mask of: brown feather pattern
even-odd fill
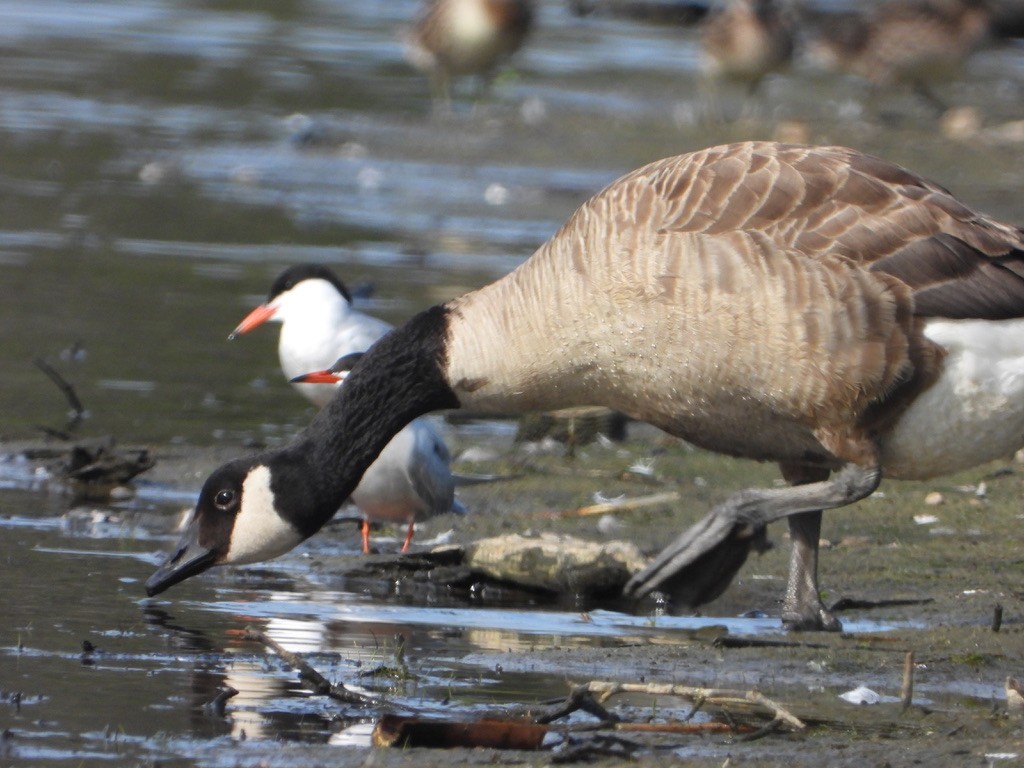
[[[472,329],[454,342],[451,362],[465,380],[491,379],[465,398],[480,405],[511,391],[519,408],[592,403],[612,406],[713,450],[756,458],[835,466],[843,460],[869,460],[871,436],[893,422],[906,404],[938,376],[943,352],[922,334],[923,320],[932,317],[999,319],[1024,316],[1024,234],[959,204],[945,189],[893,164],[846,149],[751,142],[720,147],[655,162],[620,179],[585,203],[549,242],[510,277],[450,304]],[[516,338],[515,344],[493,345],[494,338]]]
[[[898,278],[913,289],[919,315],[961,318],[1003,319],[1020,316],[1024,290],[1024,232],[975,213],[952,197],[947,190],[889,162],[841,148],[780,147],[768,153],[764,144],[752,143],[708,150],[683,167],[669,159],[634,173],[634,180],[653,171],[651,183],[671,207],[665,230],[700,231],[712,234],[734,230],[766,232],[777,246],[793,248],[810,256],[840,255]]]

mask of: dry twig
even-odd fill
[[[591,505],[575,509],[545,513],[545,517],[578,517],[616,512],[631,511],[651,506],[666,505],[679,501],[681,497],[677,491],[670,491],[619,501],[615,501]]]
[[[41,357],[35,359],[34,363],[60,390],[64,395],[72,409],[72,415],[68,425],[68,430],[73,430],[83,419],[85,415],[85,409],[73,387],[56,370]]]
[[[903,678],[901,690],[901,710],[904,711],[909,708],[912,702],[913,692],[914,662],[914,651],[911,650],[906,653],[904,661]]]
[[[780,705],[756,691],[743,691],[728,689],[713,689],[671,684],[643,683],[622,683],[606,681],[591,681],[585,688],[595,696],[601,704],[613,695],[620,693],[642,693],[652,695],[675,696],[703,704],[721,708],[726,711],[767,712],[771,714],[772,720],[788,726],[793,730],[802,730],[806,727],[804,723]]]

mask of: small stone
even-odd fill
[[[937,506],[944,503],[944,497],[942,493],[937,491],[934,491],[929,493],[925,496],[924,503],[929,506]]]

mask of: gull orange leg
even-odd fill
[[[414,532],[414,521],[410,521],[408,527],[407,532],[401,551],[403,553],[407,552],[413,538]]]

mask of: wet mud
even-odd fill
[[[650,764],[740,765],[985,764],[1019,754],[1024,732],[1022,715],[1007,704],[1004,680],[1019,673],[1024,646],[1019,466],[1011,460],[930,484],[891,482],[857,508],[827,513],[821,579],[829,602],[856,606],[840,610],[844,634],[784,633],[777,618],[788,558],[784,530],[771,530],[776,547],[749,561],[725,595],[696,615],[653,601],[636,605],[531,591],[486,581],[422,578],[415,570],[368,569],[374,559],[392,562],[404,532],[398,527],[375,531],[376,557],[360,555],[357,525],[340,520],[279,561],[242,568],[216,569],[153,600],[143,598],[142,582],[174,539],[174,526],[199,478],[223,458],[223,451],[154,449],[157,464],[132,500],[69,509],[58,489],[21,488],[19,512],[2,516],[5,563],[18,582],[2,644],[6,759],[53,765],[74,760],[172,764],[363,764],[374,724],[384,711],[454,720],[531,715],[588,681],[661,683],[760,692],[808,725],[749,741],[741,734],[569,733],[596,720],[580,713],[554,724],[541,754],[491,749],[455,750],[470,763],[538,764],[563,754]],[[727,492],[750,483],[772,483],[771,468],[710,456],[635,424],[627,441],[580,446],[571,460],[560,443],[516,445],[508,436],[473,434],[471,458],[484,445],[489,460],[460,463],[462,470],[515,474],[517,478],[459,491],[472,514],[430,519],[416,531],[420,551],[512,532],[560,531],[594,541],[631,540],[648,553]],[[270,648],[245,636],[247,626],[265,633],[332,681],[386,699],[386,706],[365,708],[314,694]],[[672,696],[631,693],[605,702],[610,712],[630,724],[691,718],[693,703]],[[572,514],[597,498],[630,500],[653,491],[676,490],[676,503],[584,518]],[[375,762],[432,766],[455,758],[439,749],[376,749]],[[913,695],[907,709],[900,702],[907,651],[914,652]],[[863,686],[878,694],[879,703],[852,705],[839,696]],[[737,715],[701,707],[692,721],[738,723]],[[217,703],[228,686],[240,693]]]

